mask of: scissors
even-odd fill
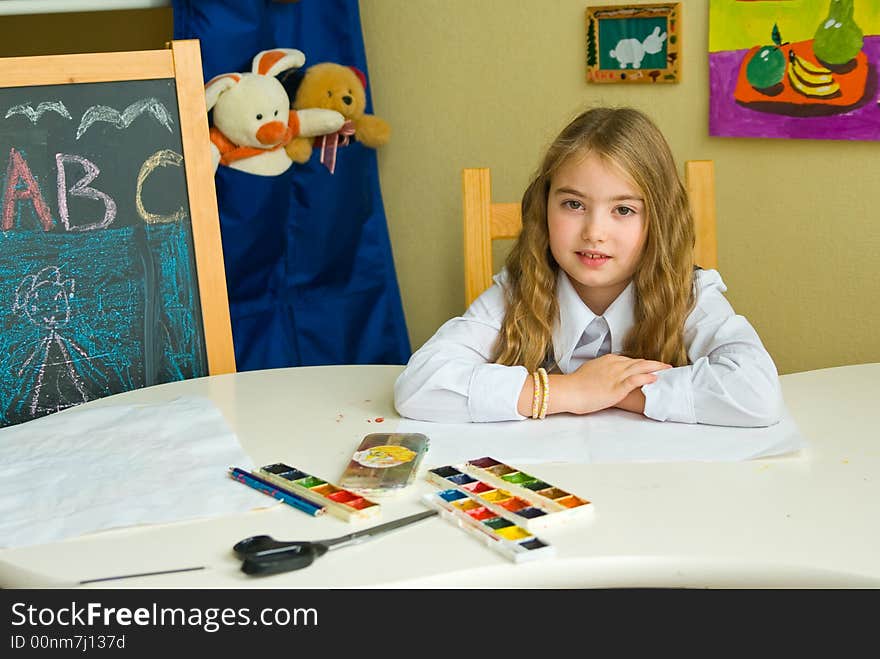
[[[243,561],[241,570],[250,575],[268,575],[301,569],[310,565],[319,557],[331,550],[362,543],[379,534],[411,524],[438,514],[438,510],[429,510],[335,538],[318,541],[279,541],[268,535],[258,535],[245,538],[234,545],[233,550]]]

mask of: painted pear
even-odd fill
[[[853,19],[854,7],[854,0],[831,0],[828,15],[819,25],[814,36],[813,50],[817,58],[827,65],[840,65],[845,64],[854,58],[861,50],[863,46],[863,33],[861,29]]]

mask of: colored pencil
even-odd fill
[[[322,515],[326,512],[326,508],[315,504],[308,500],[293,493],[282,490],[277,487],[273,484],[253,474],[234,467],[230,469],[230,477],[237,481],[246,485],[254,489],[277,499],[312,516],[317,516]]]

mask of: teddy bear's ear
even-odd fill
[[[288,69],[295,68],[301,68],[305,62],[305,55],[301,51],[294,49],[279,48],[275,49],[262,51],[255,56],[252,61],[252,72],[256,74],[273,77]]]
[[[364,73],[358,68],[353,66],[348,66],[353,71],[360,81],[365,91],[367,87],[366,77]]]
[[[216,76],[206,83],[205,88],[206,109],[210,111],[219,99],[220,95],[231,88],[240,81],[241,77],[238,73],[228,73]]]

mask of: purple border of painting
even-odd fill
[[[709,135],[720,137],[752,137],[880,141],[880,95],[875,84],[874,97],[859,107],[838,115],[815,117],[793,117],[757,111],[740,105],[733,100],[740,64],[748,49],[743,50],[709,52],[710,93],[709,116]],[[870,73],[876,80],[880,66],[880,35],[865,36],[863,49],[872,69]]]

